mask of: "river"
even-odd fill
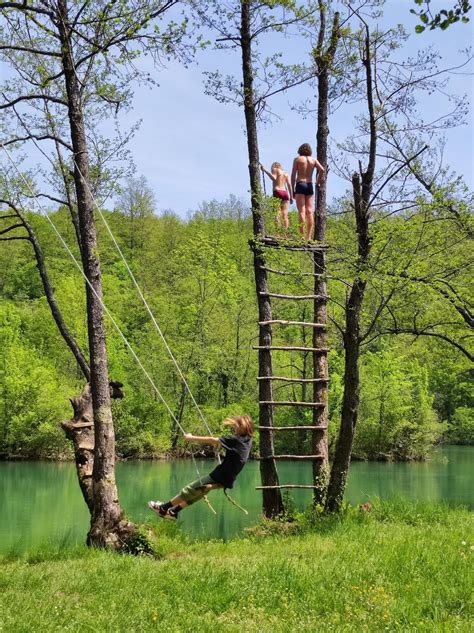
[[[88,514],[77,484],[74,465],[70,463],[28,462],[0,462],[0,553],[30,549],[49,541],[83,542],[88,526]],[[443,501],[451,505],[464,505],[474,509],[474,447],[448,446],[436,450],[428,461],[421,463],[392,463],[356,462],[351,465],[346,498],[351,503],[361,503],[375,497],[386,499],[400,498],[422,501]],[[221,491],[212,492],[209,497],[218,515],[214,515],[202,502],[182,513],[179,521],[182,531],[194,537],[229,539],[258,521],[261,511],[261,493],[254,488],[259,482],[258,462],[250,462],[241,474],[231,494],[249,512],[248,517],[228,502]],[[121,502],[128,516],[137,521],[160,519],[147,509],[147,500],[166,500],[185,484],[197,477],[191,460],[171,461],[140,461],[122,462],[117,465],[117,478]],[[281,483],[310,483],[310,466],[299,463],[284,463],[279,466]],[[302,508],[310,501],[310,491],[294,490],[291,495],[297,505]],[[209,472],[213,466],[212,461],[197,461],[201,473]]]

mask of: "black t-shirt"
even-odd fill
[[[223,461],[210,473],[210,477],[217,483],[221,484],[226,488],[232,488],[236,478],[248,460],[252,444],[252,438],[248,435],[232,436],[219,438],[220,443],[226,451]]]

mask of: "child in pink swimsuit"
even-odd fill
[[[290,204],[293,202],[293,193],[289,175],[283,169],[279,162],[274,162],[271,166],[271,172],[269,171],[261,164],[260,165],[262,172],[268,176],[272,180],[273,190],[273,197],[274,197],[280,200],[280,212],[276,219],[277,227],[281,228],[282,226],[286,231],[289,227],[288,212]]]

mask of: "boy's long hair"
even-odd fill
[[[232,427],[237,435],[247,435],[252,436],[254,431],[254,427],[253,422],[251,417],[247,415],[240,416],[230,416],[224,420],[223,425],[226,426]]]
[[[311,144],[305,143],[298,148],[298,154],[301,156],[311,156],[312,154],[312,149],[310,145]]]

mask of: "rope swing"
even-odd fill
[[[36,203],[41,215],[46,218],[56,235],[101,306],[126,346],[149,382],[152,388],[167,410],[172,420],[184,435],[185,430],[173,412],[152,378],[103,300],[98,294],[87,277],[81,265],[65,241],[61,234],[33,191],[30,185],[13,160],[10,153],[4,145],[0,144],[10,163],[31,194]],[[208,433],[212,436],[212,431],[196,401],[189,385],[144,295],[103,213],[99,207],[87,182],[74,159],[74,163],[78,173],[87,189],[100,216],[122,260],[133,283],[156,329],[160,336],[173,363],[191,398]],[[202,477],[196,462],[195,451],[191,450],[192,459],[198,478],[202,483]],[[249,513],[233,500],[224,489],[225,496],[235,506],[247,514]],[[217,514],[206,495],[204,499],[212,513]],[[51,160],[33,139],[34,144],[41,153],[53,164]],[[2,168],[7,182],[9,177],[6,171]],[[216,458],[221,463],[220,457],[216,450]]]

